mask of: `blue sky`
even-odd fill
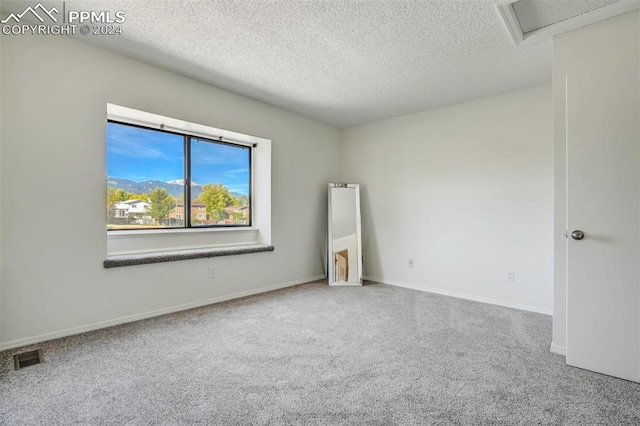
[[[167,182],[183,178],[183,136],[113,123],[107,123],[107,170],[108,176],[128,179],[136,182],[155,180]],[[249,149],[241,149],[227,145],[203,141],[193,137],[191,144],[191,156],[192,182],[202,185],[206,183],[221,183],[234,193],[249,194]]]

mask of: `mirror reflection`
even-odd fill
[[[359,196],[359,184],[329,184],[329,243],[328,276],[330,285],[362,285],[362,279]]]

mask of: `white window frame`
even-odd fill
[[[122,233],[107,232],[107,255],[113,255],[183,249],[214,247],[226,247],[247,244],[262,244],[271,245],[271,140],[159,115],[113,104],[107,104],[107,120],[111,120],[156,129],[171,131],[248,146],[252,149],[251,175],[252,211],[252,227],[216,228],[184,228],[133,230]]]

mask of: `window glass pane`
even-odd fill
[[[133,229],[172,228],[184,226],[184,188],[183,184],[184,174],[184,136],[169,133],[111,122],[107,123],[107,229]]]
[[[193,137],[191,142],[191,226],[229,226],[250,225],[250,148],[246,147],[221,143],[200,139]]]

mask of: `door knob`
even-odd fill
[[[571,234],[572,238],[575,240],[582,240],[585,236],[584,232],[580,230],[574,230]]]

